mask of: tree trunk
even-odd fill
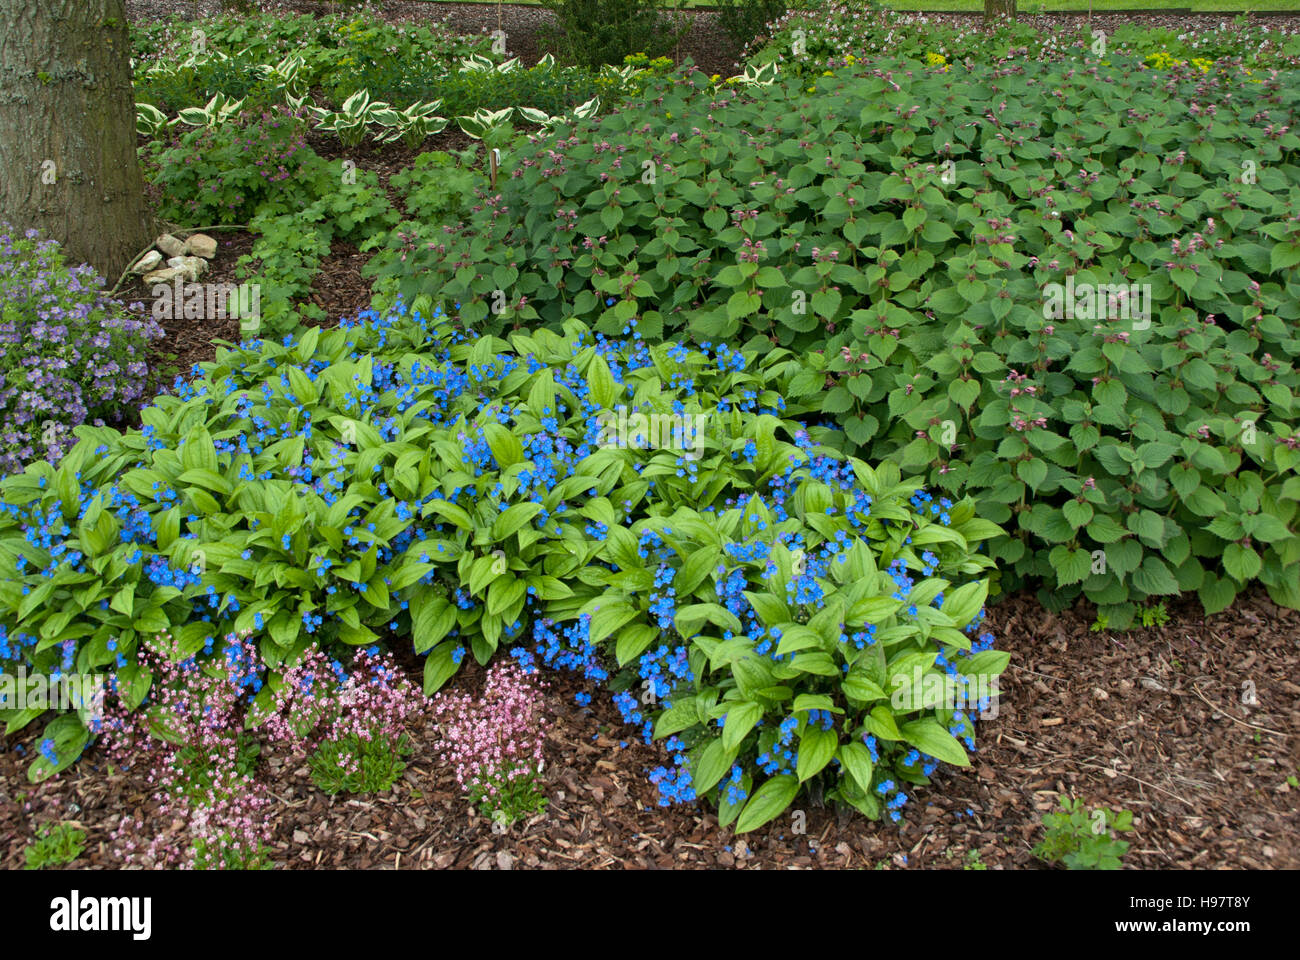
[[[984,16],[987,18],[998,16],[1008,16],[1013,18],[1017,15],[1016,0],[984,0]]]
[[[33,227],[63,244],[69,261],[89,263],[113,282],[153,236],[154,222],[144,198],[143,181],[137,158],[137,139],[125,0],[0,0],[0,218],[21,232]]]

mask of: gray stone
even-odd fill
[[[150,285],[162,283],[170,284],[175,278],[182,275],[182,271],[174,268],[165,268],[165,269],[154,271],[144,276],[143,280],[146,285]]]
[[[186,280],[193,282],[197,281],[203,274],[207,272],[208,266],[207,262],[197,256],[179,256],[170,258],[167,262],[168,267],[179,270]]]
[[[150,250],[140,258],[132,268],[132,272],[138,275],[144,275],[154,270],[162,261],[162,255],[155,250]]]
[[[195,234],[188,238],[186,245],[186,251],[188,255],[196,256],[206,259],[211,259],[217,254],[217,241],[206,234]]]
[[[155,246],[165,255],[169,257],[177,257],[185,254],[185,243],[177,238],[170,234],[162,234],[155,242]]]

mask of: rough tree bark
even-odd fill
[[[985,18],[997,16],[1009,16],[1014,18],[1017,13],[1017,5],[1016,0],[984,0],[984,14]]]
[[[137,155],[137,139],[125,0],[0,0],[0,218],[20,231],[34,227],[64,245],[68,259],[90,264],[113,281],[152,237],[154,224],[145,199]]]

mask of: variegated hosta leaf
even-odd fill
[[[341,108],[341,112],[349,116],[358,116],[364,113],[370,102],[370,96],[368,90],[363,89],[358,91],[344,101]]]
[[[196,127],[206,125],[208,121],[208,114],[203,108],[195,107],[181,109],[178,114],[179,120],[187,125]]]
[[[463,73],[491,70],[493,69],[493,62],[488,58],[481,55],[475,54],[470,57],[462,60],[461,65],[458,72]]]
[[[554,56],[548,53],[541,57],[538,61],[536,66],[540,68],[549,69],[554,67],[556,62]]]
[[[593,98],[575,108],[572,112],[575,118],[581,119],[593,116],[599,110],[600,104],[600,97],[593,97]]]
[[[145,103],[136,103],[137,117],[136,123],[138,132],[143,135],[152,136],[168,124],[167,116],[151,104]]]
[[[545,125],[554,119],[543,111],[529,107],[516,107],[515,109],[522,118],[531,122]]]
[[[503,62],[496,67],[497,72],[502,73],[511,72],[519,68],[519,58],[515,57]]]
[[[479,118],[471,116],[459,116],[455,118],[462,131],[467,135],[474,139],[481,139],[488,128],[487,124]]]

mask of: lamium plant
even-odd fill
[[[1057,610],[1084,596],[1122,629],[1145,603],[1194,592],[1208,613],[1219,612],[1252,583],[1262,583],[1276,603],[1300,608],[1300,377],[1294,324],[1300,317],[1300,171],[1290,159],[1300,142],[1289,121],[1300,108],[1298,85],[1226,64],[1221,69],[1164,71],[1119,54],[1086,62],[954,63],[939,55],[842,65],[812,79],[749,65],[750,82],[721,83],[685,69],[599,117],[567,121],[506,151],[497,191],[483,190],[465,222],[417,225],[387,239],[386,252],[368,267],[382,296],[455,298],[465,323],[496,333],[579,318],[612,336],[634,319],[646,339],[738,340],[747,351],[786,347],[805,359],[787,394],[833,418],[842,431],[827,443],[874,463],[889,460],[934,488],[974,496],[978,515],[1006,528],[989,549],[1013,586],[1037,586],[1042,603]]]

